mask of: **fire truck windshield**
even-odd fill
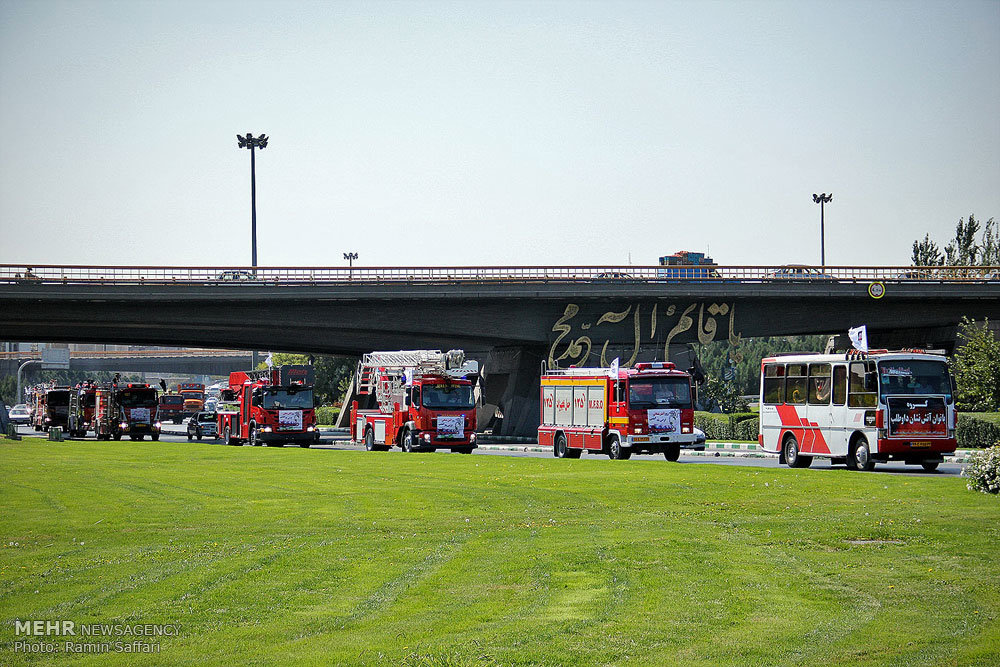
[[[926,394],[945,395],[950,401],[951,393],[951,384],[946,364],[939,361],[906,359],[880,361],[878,367],[880,392],[882,396],[904,394]]]
[[[149,389],[138,389],[134,390],[125,390],[120,393],[120,404],[124,407],[128,408],[139,407],[152,407],[158,404],[157,398],[155,390]]]
[[[450,410],[467,410],[475,407],[471,385],[443,384],[424,384],[423,389],[422,404],[424,408]]]
[[[657,378],[632,378],[629,382],[629,409],[664,408],[668,407],[685,409],[691,407],[690,385],[688,379],[683,377],[661,377]]]
[[[69,402],[69,391],[61,390],[48,392],[46,401],[49,406],[68,406]]]
[[[290,391],[282,388],[269,388],[264,390],[260,406],[266,409],[305,409],[313,407],[313,393],[311,389]]]

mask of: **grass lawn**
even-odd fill
[[[202,443],[50,442],[28,437],[19,443],[0,439],[0,665],[44,662],[46,658],[13,653],[14,619],[68,619],[80,623],[178,623],[180,636],[162,640],[160,655],[59,656],[58,662],[117,664],[582,664],[905,664],[909,665],[998,664],[1000,654],[1000,498],[966,491],[964,479],[815,470],[763,469],[642,461],[579,460],[234,447]]]

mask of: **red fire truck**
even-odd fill
[[[473,382],[469,377],[478,375],[478,361],[466,361],[463,351],[417,350],[413,351],[375,352],[364,355],[358,367],[355,383],[358,396],[367,396],[377,404],[376,409],[359,409],[358,401],[351,402],[351,437],[355,442],[363,440],[368,451],[385,451],[395,444],[405,451],[433,451],[438,448],[447,448],[453,452],[470,453],[476,446],[476,418]]]
[[[185,404],[185,400],[182,395],[173,393],[165,393],[160,395],[158,413],[161,421],[171,420],[175,424],[179,424],[186,415]]]
[[[143,383],[130,383],[124,384],[110,383],[97,386],[95,393],[95,402],[93,426],[97,440],[121,439],[123,435],[127,435],[133,440],[143,440],[148,434],[153,441],[159,439],[161,425],[157,416],[158,394],[156,387]]]
[[[52,427],[60,427],[66,430],[67,424],[70,391],[68,387],[41,388],[35,392],[33,398],[34,411],[33,415],[34,427],[36,431],[46,431]]]
[[[91,429],[94,418],[96,399],[96,387],[88,384],[84,386],[71,389],[69,396],[69,407],[67,427],[71,437],[85,437],[87,431]]]
[[[248,443],[252,445],[283,446],[287,443],[294,443],[306,448],[319,440],[313,398],[314,371],[311,365],[284,365],[258,371],[237,371],[230,374],[229,386],[221,391],[216,411],[218,431],[226,444],[237,445]]]
[[[538,430],[538,445],[552,447],[555,456],[561,458],[578,458],[585,451],[606,453],[611,459],[628,459],[635,453],[663,453],[668,461],[678,461],[681,446],[695,442],[691,376],[668,362],[637,363],[634,368],[575,368],[545,371],[541,378],[541,424]]]

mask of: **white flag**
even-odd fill
[[[271,368],[273,365],[273,357],[272,353],[269,352],[269,353],[266,359],[265,358],[265,363],[268,368]]]
[[[611,364],[609,371],[609,376],[617,380],[619,373],[619,364],[620,362],[618,357],[616,357]]]
[[[858,350],[864,352],[868,352],[868,346],[866,325],[861,326],[849,329],[849,334],[853,347]]]

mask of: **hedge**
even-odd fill
[[[957,435],[958,447],[964,449],[989,447],[1000,442],[1000,424],[990,420],[991,416],[986,419],[973,415],[959,413]]]
[[[336,421],[340,412],[340,408],[331,406],[322,406],[315,409],[316,413],[317,423],[321,425],[333,425]]]

